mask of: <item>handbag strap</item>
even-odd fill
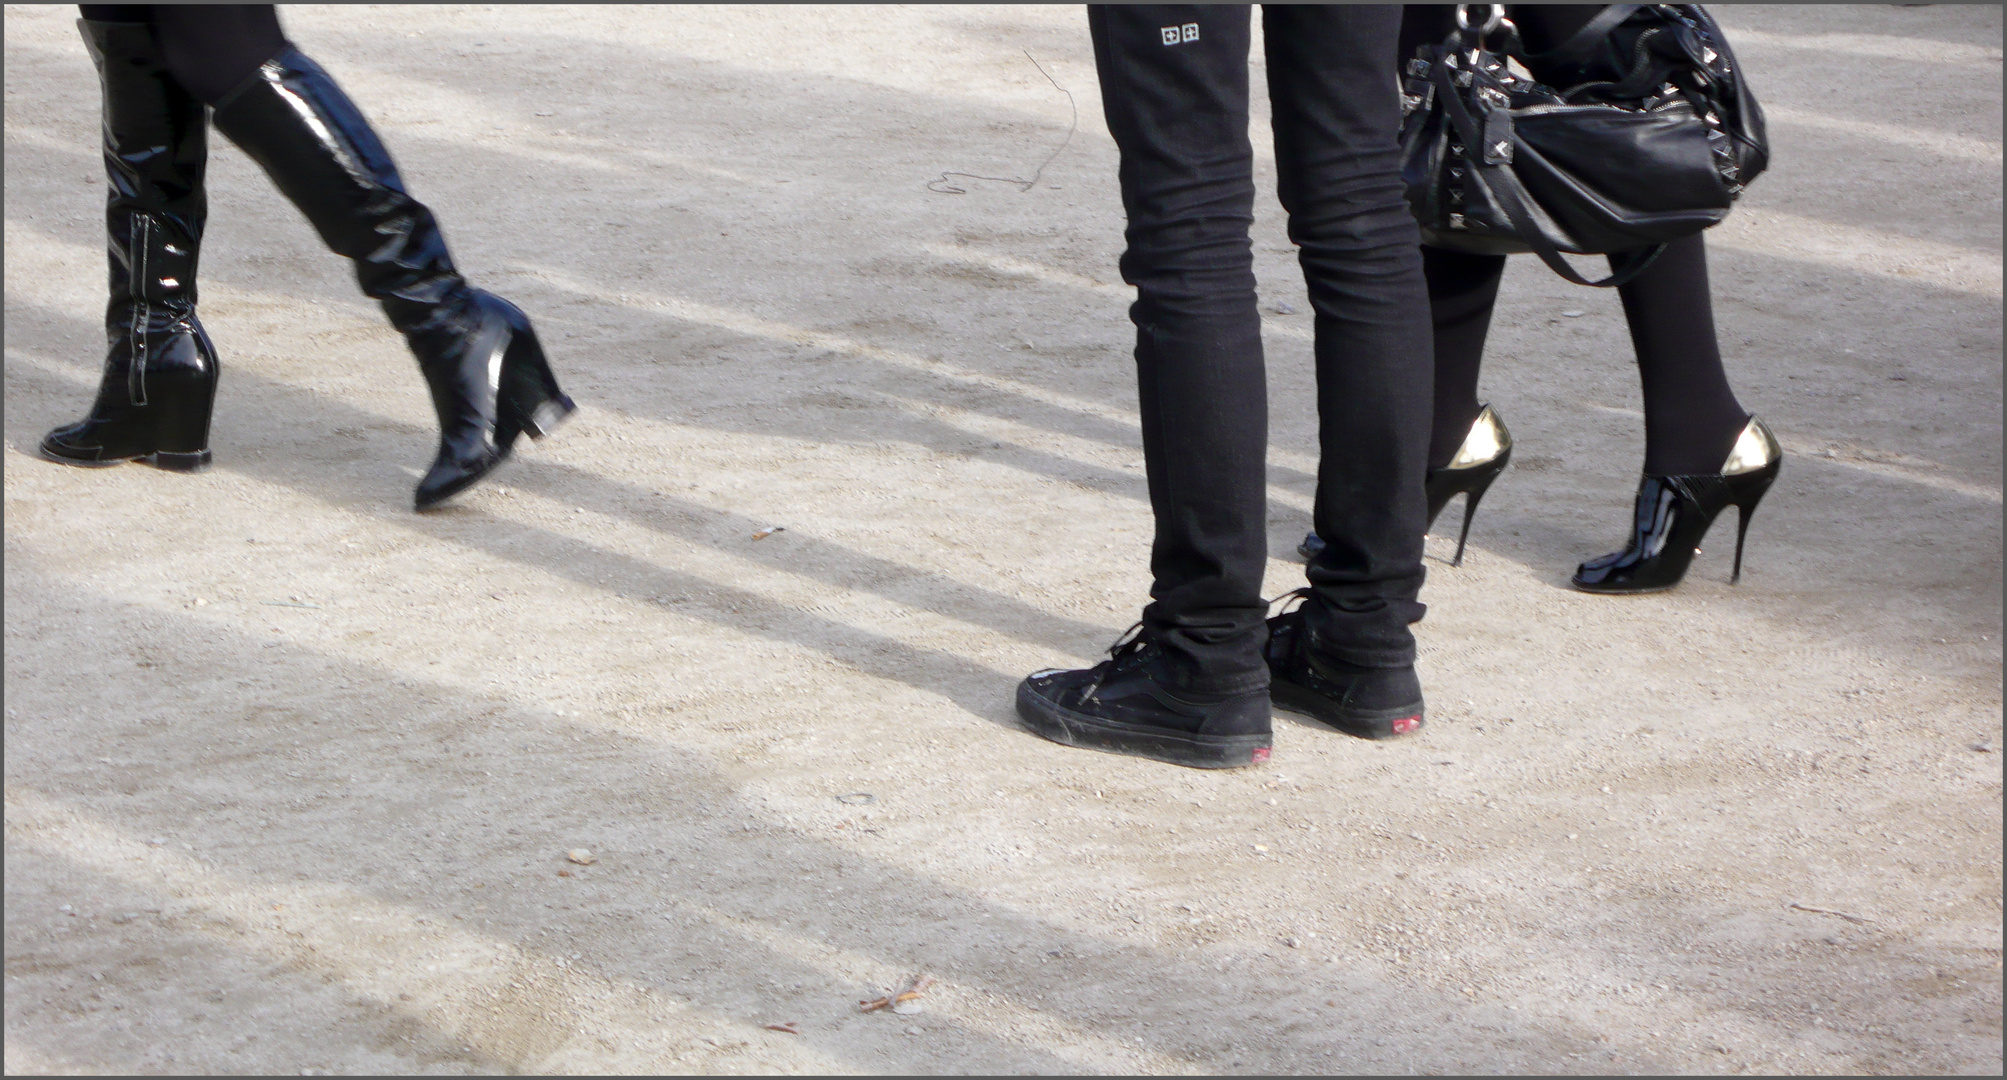
[[[1551,64],[1565,62],[1578,62],[1586,58],[1592,50],[1591,43],[1605,36],[1645,5],[1606,5],[1603,10],[1561,44],[1545,52],[1521,57],[1527,64]]]
[[[1620,287],[1634,279],[1653,263],[1666,247],[1664,243],[1617,256],[1625,261],[1622,266],[1614,266],[1612,275],[1598,281],[1590,281],[1574,269],[1531,220],[1532,216],[1520,199],[1514,182],[1494,183],[1486,180],[1487,189],[1511,221],[1518,235],[1555,273],[1578,285],[1602,288]],[[1509,167],[1504,164],[1487,164],[1484,160],[1480,133],[1444,63],[1432,64],[1431,78],[1437,83],[1437,97],[1463,140],[1464,155],[1472,177],[1495,176]]]

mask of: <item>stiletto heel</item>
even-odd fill
[[[1428,524],[1430,528],[1456,494],[1467,494],[1465,518],[1466,531],[1477,502],[1509,464],[1513,444],[1511,435],[1490,405],[1486,404],[1481,409],[1455,456],[1443,467],[1429,470],[1425,482],[1428,505]]]
[[[1750,521],[1756,509],[1774,481],[1778,472],[1777,461],[1771,461],[1768,466],[1727,477],[1732,497],[1738,509],[1737,541],[1730,584],[1738,584],[1741,572],[1744,542]],[[1770,435],[1765,428],[1763,436]]]
[[[1490,487],[1509,464],[1512,448],[1512,437],[1490,405],[1485,404],[1456,454],[1446,466],[1428,471],[1425,483],[1428,506],[1428,528],[1432,527],[1449,502],[1459,493],[1466,496],[1456,552],[1451,566],[1461,565],[1477,507]]]
[[[1461,524],[1456,552],[1451,564],[1453,567],[1460,566],[1463,558],[1468,535],[1478,505],[1491,484],[1503,470],[1505,459],[1501,458],[1496,468],[1467,492],[1463,520]],[[1509,449],[1506,456],[1509,458]]]
[[[1738,507],[1738,518],[1737,537],[1730,585],[1739,584],[1744,546],[1747,530],[1753,508],[1749,507]]]
[[[1781,471],[1782,448],[1766,425],[1752,414],[1719,473],[1682,476],[1643,476],[1636,499],[1632,539],[1624,550],[1581,564],[1571,583],[1577,588],[1589,592],[1636,593],[1667,590],[1681,583],[1704,536],[1720,513],[1732,504],[1738,508],[1737,538],[1731,583],[1739,582],[1746,530],[1753,513]]]
[[[1510,462],[1512,448],[1512,436],[1490,405],[1484,404],[1456,454],[1446,466],[1429,470],[1424,478],[1427,503],[1427,529],[1432,527],[1443,510],[1456,495],[1466,494],[1464,517],[1452,566],[1460,566],[1477,504]],[[1313,531],[1299,544],[1298,553],[1309,562],[1325,548],[1324,540]]]

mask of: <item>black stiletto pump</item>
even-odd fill
[[[1483,406],[1459,450],[1448,465],[1428,471],[1425,480],[1430,528],[1448,503],[1457,494],[1467,495],[1453,566],[1460,566],[1476,509],[1491,485],[1509,464],[1512,448],[1511,435],[1489,404]]]
[[[44,457],[66,464],[100,467],[138,459],[171,471],[197,471],[210,464],[209,425],[219,371],[215,350],[195,314],[197,259],[205,217],[206,123],[203,106],[173,79],[148,25],[79,20],[79,25],[103,85],[103,154],[110,186],[106,207],[111,267],[106,323],[109,345],[97,398],[85,419],[50,431],[39,447]]]
[[[1761,420],[1751,415],[1719,473],[1676,476],[1643,475],[1636,500],[1632,538],[1625,549],[1582,564],[1571,581],[1576,588],[1597,593],[1641,593],[1670,589],[1682,582],[1701,541],[1717,517],[1731,504],[1738,509],[1738,525],[1731,584],[1739,582],[1746,532],[1755,509],[1780,473],[1782,453],[1778,440]]]
[[[1429,529],[1455,495],[1466,494],[1465,511],[1452,566],[1460,566],[1476,508],[1491,485],[1505,469],[1511,457],[1512,437],[1489,404],[1482,407],[1455,456],[1444,467],[1428,470],[1425,477]],[[1307,560],[1313,560],[1326,544],[1312,531],[1299,546],[1298,553]]]

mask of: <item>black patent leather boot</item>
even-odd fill
[[[1511,435],[1490,405],[1485,404],[1454,457],[1444,467],[1427,470],[1425,481],[1429,528],[1456,495],[1467,495],[1465,509],[1453,566],[1460,566],[1476,508],[1492,484],[1508,465],[1512,448]],[[1307,560],[1313,560],[1326,543],[1314,532],[1306,535],[1297,552]]]
[[[213,114],[216,127],[245,151],[307,217],[333,251],[353,260],[363,293],[380,301],[393,326],[404,335],[427,381],[441,428],[440,448],[433,466],[416,487],[415,506],[421,510],[433,507],[482,479],[508,456],[519,434],[544,437],[572,412],[575,405],[559,389],[527,316],[505,300],[470,286],[456,271],[432,212],[407,194],[390,156],[360,112],[327,72],[289,44],[221,102]]]
[[[150,25],[80,20],[78,24],[99,74],[103,101],[103,152],[109,183],[106,213],[110,270],[106,325],[109,346],[97,399],[85,419],[50,431],[39,446],[44,457],[67,464],[98,467],[139,459],[165,469],[193,472],[210,464],[209,427],[218,371],[214,348],[195,315],[197,259],[205,215],[206,124],[203,107],[168,72]]]
[[[1631,541],[1624,550],[1581,564],[1571,582],[1578,590],[1603,593],[1640,593],[1670,589],[1680,583],[1711,524],[1730,505],[1738,508],[1738,527],[1731,583],[1739,582],[1744,543],[1751,516],[1781,470],[1781,446],[1761,419],[1751,415],[1719,473],[1676,476],[1643,475],[1637,497]]]

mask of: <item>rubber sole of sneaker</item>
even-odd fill
[[[1271,701],[1275,706],[1306,716],[1354,737],[1378,740],[1397,738],[1415,733],[1424,725],[1424,707],[1421,701],[1396,709],[1368,710],[1343,710],[1335,707],[1331,698],[1281,678],[1272,676],[1270,688]]]
[[[1058,706],[1038,693],[1027,683],[1017,688],[1017,711],[1034,733],[1060,744],[1120,754],[1143,757],[1186,767],[1216,769],[1243,767],[1265,763],[1271,755],[1272,739],[1269,735],[1210,736],[1149,729],[1113,723]]]

